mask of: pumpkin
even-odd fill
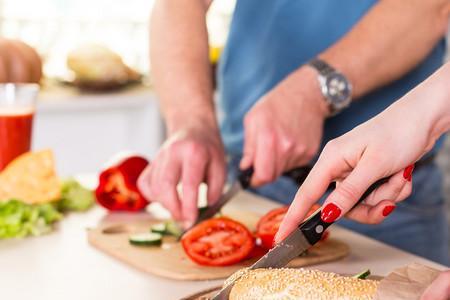
[[[30,83],[39,83],[42,76],[42,62],[37,52],[30,46],[18,40],[4,39],[0,39],[0,82]]]

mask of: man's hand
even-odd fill
[[[36,51],[26,44],[20,41],[0,38],[0,82],[15,82],[22,83],[33,82],[37,83],[40,81],[42,74],[42,63],[40,58]]]
[[[319,87],[316,71],[308,67],[303,67],[287,77],[278,85],[262,97],[246,115],[244,121],[244,128],[245,132],[243,156],[240,166],[243,170],[253,165],[255,172],[252,178],[252,185],[258,186],[273,181],[285,171],[308,163],[316,154],[320,146],[324,120],[329,111]]]
[[[152,201],[158,201],[171,212],[175,220],[184,221],[184,226],[188,227],[196,220],[198,213],[197,203],[198,199],[198,189],[201,182],[206,181],[208,185],[208,203],[214,203],[220,197],[225,180],[226,171],[224,149],[217,129],[213,129],[196,120],[196,124],[174,132],[162,147],[151,165],[144,170],[138,181],[139,188],[146,198]],[[177,193],[177,185],[180,181],[182,185],[182,196]]]

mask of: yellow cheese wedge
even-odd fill
[[[0,174],[0,201],[6,201],[12,199],[16,199],[31,204],[45,203],[54,201],[60,199],[60,184],[55,169],[54,157],[51,150],[44,150],[35,152],[28,152],[21,155],[8,164],[4,170]]]

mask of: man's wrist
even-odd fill
[[[211,109],[203,107],[189,106],[189,109],[181,108],[183,109],[177,109],[168,113],[165,115],[167,130],[169,135],[180,130],[187,128],[201,127],[210,129],[214,131],[218,131],[218,127],[217,120],[215,114]]]
[[[331,114],[330,106],[325,97],[322,93],[320,84],[318,78],[319,74],[317,70],[310,66],[304,65],[297,70],[293,75],[294,76],[299,88],[299,93],[301,93],[303,97],[312,101],[317,108],[321,115],[325,118],[329,117]]]

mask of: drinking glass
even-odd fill
[[[29,151],[31,146],[33,117],[35,112],[36,99],[39,91],[39,85],[35,84],[24,84],[6,83],[0,85],[0,171],[11,161],[22,153]]]

